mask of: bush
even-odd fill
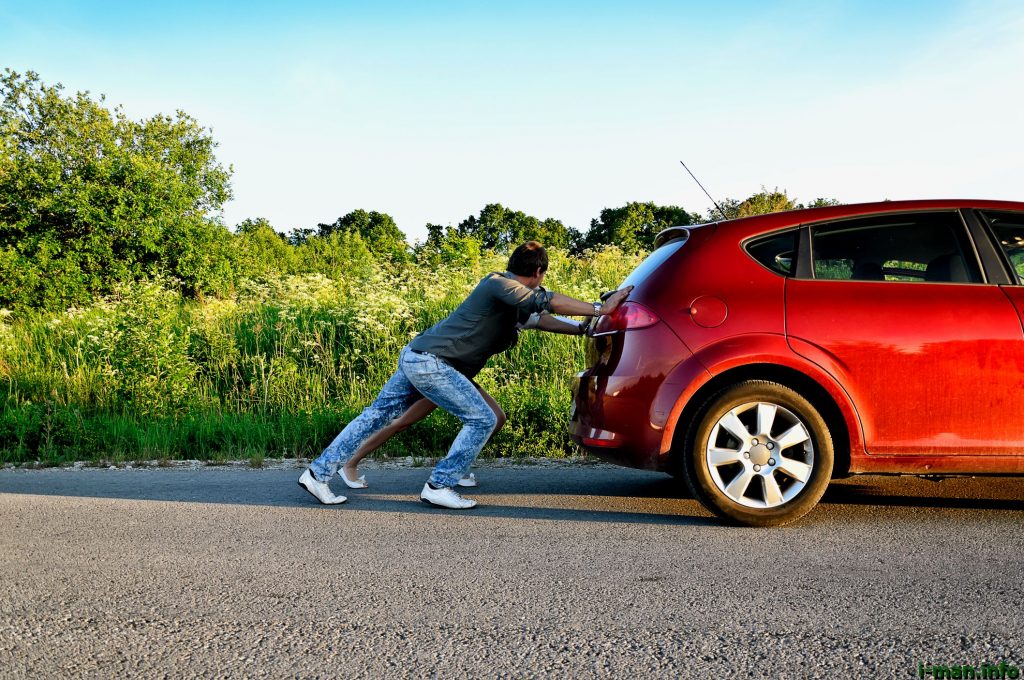
[[[119,287],[113,323],[109,327],[104,348],[117,385],[117,396],[143,416],[179,411],[185,407],[194,390],[193,380],[197,369],[190,359],[188,350],[191,329],[183,323],[180,296],[167,288],[164,282],[159,279]]]
[[[63,309],[72,304],[88,304],[94,296],[112,293],[116,285],[159,273],[177,276],[187,294],[223,292],[232,280],[227,247],[229,232],[214,219],[230,195],[230,171],[217,162],[213,137],[193,119],[182,112],[135,121],[84,91],[68,97],[61,86],[47,86],[32,72],[23,76],[8,69],[0,77],[0,305],[17,311],[32,309]]]

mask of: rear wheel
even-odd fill
[[[700,409],[687,437],[682,466],[689,489],[703,505],[719,516],[747,526],[776,526],[795,520],[808,512],[821,498],[831,477],[834,459],[832,440],[826,423],[814,406],[790,387],[767,381],[746,381],[735,385],[714,396]]]

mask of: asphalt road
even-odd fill
[[[323,508],[296,485],[296,470],[80,470],[0,471],[0,676],[5,677],[696,677],[917,677],[919,663],[970,664],[1005,661],[1024,666],[1024,480],[860,478],[833,484],[821,505],[799,523],[777,530],[720,526],[665,475],[585,465],[566,469],[478,469],[480,508],[461,512],[425,508],[417,499],[425,469],[366,470],[373,488],[350,493],[347,505]]]

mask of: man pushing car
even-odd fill
[[[601,303],[584,302],[541,288],[548,265],[548,255],[540,243],[532,240],[517,247],[508,260],[507,271],[489,273],[448,317],[421,333],[400,351],[397,369],[373,402],[345,427],[301,476],[297,483],[324,504],[340,504],[348,499],[334,494],[327,484],[340,467],[352,459],[366,442],[408,412],[413,405],[425,398],[457,417],[463,425],[445,457],[434,468],[419,497],[426,503],[453,509],[469,509],[477,504],[454,491],[495,429],[499,419],[488,395],[471,380],[492,356],[506,350],[515,344],[519,327],[534,315],[539,330],[567,334],[584,334],[588,324],[555,318],[550,313],[592,317],[611,313],[625,299],[632,287],[617,291]],[[355,482],[345,476],[346,484],[358,488],[366,484]]]

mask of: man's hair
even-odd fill
[[[545,249],[538,241],[529,241],[517,247],[510,256],[507,267],[512,274],[529,277],[534,275],[539,267],[543,273],[548,269],[549,260]]]

